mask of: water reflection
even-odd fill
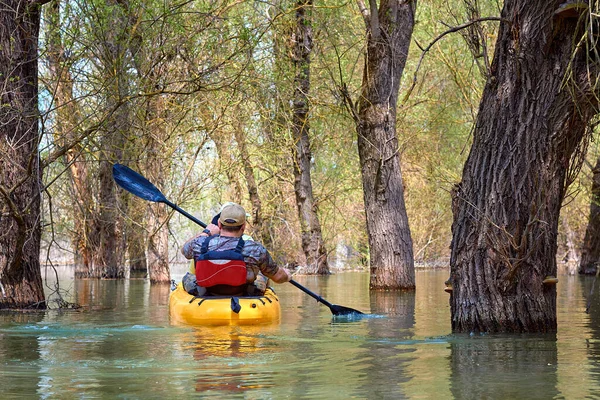
[[[142,280],[121,281],[69,280],[71,298],[84,306],[78,310],[40,314],[0,314],[0,397],[53,398],[257,398],[329,399],[366,398],[462,399],[481,398],[562,398],[575,399],[600,396],[600,284],[592,295],[589,315],[585,310],[593,278],[561,277],[558,286],[558,333],[554,336],[463,336],[451,334],[448,295],[443,290],[448,271],[417,271],[417,289],[416,293],[368,292],[368,274],[342,274],[326,277],[297,277],[298,281],[329,301],[370,313],[366,318],[341,321],[333,317],[330,310],[291,285],[276,285],[282,306],[281,324],[263,326],[191,328],[171,325],[168,316],[168,287],[152,285]]]
[[[0,331],[0,360],[11,360],[15,367],[10,370],[9,374],[3,374],[0,367],[0,376],[2,376],[1,392],[3,396],[10,397],[16,397],[20,396],[34,398],[37,391],[37,384],[43,384],[44,382],[37,382],[33,385],[30,384],[32,378],[31,371],[34,371],[33,377],[39,376],[39,369],[37,365],[40,358],[41,348],[35,335],[29,335],[24,338],[16,337],[6,332]],[[10,326],[18,327],[24,324],[28,324],[35,323],[43,319],[43,314],[38,313],[24,314],[12,313],[5,318],[10,319]]]
[[[583,368],[580,374],[585,381],[593,380],[597,381],[600,374],[600,280],[595,277],[580,277],[579,279],[582,290],[582,297],[586,298],[587,320],[584,329],[580,330],[582,336],[585,340],[588,361],[584,364],[590,365],[589,369]],[[595,398],[600,398],[600,389],[595,385],[590,388],[589,395]]]
[[[407,366],[416,359],[413,354],[416,350],[416,346],[406,345],[406,341],[412,338],[415,321],[415,292],[392,292],[376,291],[371,294],[371,309],[374,314],[387,316],[384,318],[369,320],[368,329],[368,337],[378,339],[366,341],[361,347],[365,348],[368,355],[364,361],[365,367],[363,373],[369,377],[362,389],[362,395],[370,394],[376,398],[403,398],[407,397],[404,384],[413,378]],[[390,384],[389,375],[394,376],[394,383]]]
[[[450,342],[451,346],[450,368],[451,372],[451,391],[454,398],[467,399],[479,399],[489,397],[501,399],[513,399],[525,397],[529,399],[546,399],[555,398],[559,393],[557,389],[557,351],[555,335],[539,336],[530,335],[524,336],[473,336],[454,336]],[[526,395],[522,392],[524,387],[528,387]]]
[[[183,353],[192,355],[193,361],[189,363],[189,367],[195,374],[194,390],[198,393],[207,394],[213,391],[218,391],[222,396],[227,397],[234,394],[239,394],[252,390],[272,388],[275,384],[272,375],[268,373],[256,362],[258,353],[269,354],[276,350],[268,336],[277,330],[276,326],[247,326],[243,327],[229,326],[217,326],[202,328],[193,328],[191,332],[182,333],[176,340],[180,345]],[[214,369],[216,359],[224,368]]]
[[[131,281],[125,280],[108,280],[86,279],[79,279],[74,281],[74,302],[87,310],[100,310],[113,309],[122,304],[126,304],[128,298],[128,294]]]

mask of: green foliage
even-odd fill
[[[434,261],[448,258],[452,219],[450,190],[461,178],[462,167],[470,148],[470,135],[485,81],[484,70],[478,67],[481,60],[474,57],[462,30],[443,36],[425,55],[419,64],[424,49],[452,27],[461,25],[478,16],[470,15],[463,2],[435,2],[431,3],[419,3],[413,43],[407,64],[400,93],[401,99],[416,78],[416,85],[409,98],[402,102],[398,116],[398,134],[401,141],[403,173],[406,189],[405,194],[414,247],[416,261]],[[480,22],[481,29],[486,33],[485,41],[481,40],[479,46],[486,47],[491,58],[498,22]],[[492,6],[497,2],[480,2],[480,16],[498,16]]]
[[[160,182],[162,191],[171,199],[208,222],[224,201],[237,200],[250,210],[247,181],[241,159],[244,145],[262,204],[262,216],[268,223],[274,253],[280,261],[292,264],[301,261],[299,230],[293,187],[290,121],[290,104],[293,94],[293,71],[290,60],[290,44],[294,23],[295,2],[215,1],[180,2],[136,1],[109,3],[97,0],[61,3],[60,37],[67,56],[62,60],[73,80],[73,97],[80,117],[74,132],[91,131],[80,139],[79,160],[87,162],[91,187],[97,188],[98,161],[107,158],[102,138],[112,134],[104,126],[112,111],[106,97],[112,96],[128,108],[128,125],[124,130],[124,160],[144,173],[150,163],[159,163],[168,177]],[[498,22],[486,21],[442,37],[421,60],[422,49],[449,28],[478,17],[499,16],[498,2],[490,1],[419,2],[413,43],[401,85],[397,132],[399,136],[407,205],[417,261],[429,261],[448,257],[451,225],[450,190],[460,180],[462,167],[470,146],[470,135],[486,76],[486,57],[491,60]],[[358,100],[363,71],[365,38],[365,24],[356,3],[340,0],[314,1],[313,23],[314,47],[311,66],[310,123],[313,186],[327,248],[351,248],[358,257],[343,261],[348,269],[360,266],[368,248],[354,122],[342,103],[341,89]],[[68,235],[80,205],[73,204],[64,160],[60,159],[48,167],[45,175],[55,212],[53,222],[57,235]],[[42,35],[41,71],[42,97],[45,107],[43,151],[46,158],[59,149],[62,138],[54,136],[62,122],[53,102],[56,84],[49,75],[45,53],[48,35]],[[198,229],[185,219],[177,217],[171,220],[172,245],[176,246]],[[575,212],[582,213],[586,201],[582,201]],[[118,44],[111,48],[101,45],[107,41]],[[94,188],[94,207],[100,201]],[[584,224],[572,223],[579,231]],[[416,86],[410,90],[416,72]]]

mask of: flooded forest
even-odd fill
[[[441,1],[229,1],[93,1],[0,0],[0,299],[0,309],[42,309],[66,306],[59,288],[47,298],[41,269],[70,267],[75,279],[125,280],[140,276],[154,285],[169,285],[174,267],[187,262],[180,253],[182,244],[203,228],[164,202],[140,199],[116,186],[112,166],[123,164],[147,178],[169,201],[207,224],[227,201],[241,204],[248,213],[249,234],[268,248],[277,263],[300,275],[324,276],[349,271],[369,272],[365,284],[371,292],[410,292],[416,289],[415,268],[447,268],[444,287],[450,299],[450,319],[453,332],[556,332],[556,283],[562,275],[595,275],[600,257],[600,149],[597,144],[599,3],[590,1],[459,0]]]

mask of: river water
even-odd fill
[[[167,399],[184,397],[218,399],[562,399],[600,398],[600,281],[592,291],[594,278],[561,276],[558,285],[558,334],[551,335],[451,335],[448,296],[443,289],[448,270],[419,270],[416,274],[416,293],[369,293],[367,273],[342,273],[326,277],[296,276],[296,280],[332,303],[354,308],[371,314],[361,319],[334,319],[329,309],[289,284],[275,285],[282,307],[282,318],[279,324],[253,327],[187,327],[170,324],[168,313],[168,287],[151,287],[146,280],[110,281],[72,280],[61,276],[61,286],[69,289],[69,299],[84,306],[74,311],[20,314],[0,314],[0,398],[53,399]],[[172,274],[179,280],[185,268]],[[590,313],[585,312],[591,292]]]

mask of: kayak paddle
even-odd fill
[[[116,183],[125,190],[143,199],[155,202],[164,203],[182,214],[206,229],[207,225],[168,200],[157,187],[140,174],[126,166],[121,164],[113,164],[113,177]],[[346,307],[332,304],[295,281],[291,278],[290,283],[314,298],[319,302],[329,307],[333,315],[363,314],[362,312]]]
[[[332,314],[337,316],[339,315],[362,314],[364,314],[357,310],[350,308],[338,305],[332,304],[320,296],[314,293],[294,280],[292,278],[289,282],[315,299],[319,302],[327,306],[331,310]]]
[[[175,204],[166,199],[159,189],[143,176],[135,171],[124,165],[120,164],[113,164],[113,177],[116,183],[124,189],[140,198],[154,202],[158,202],[166,204],[189,218],[196,223],[205,228],[207,225],[182,209]]]

